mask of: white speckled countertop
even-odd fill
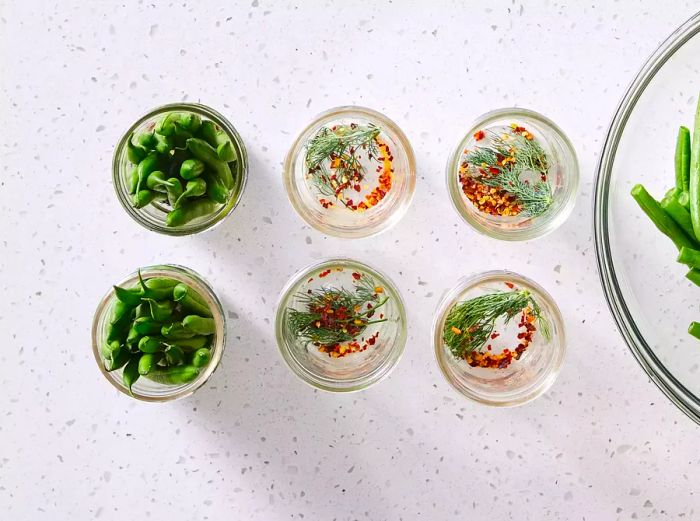
[[[591,216],[594,172],[603,134],[627,84],[656,45],[694,12],[694,2],[586,2],[374,2],[242,2],[141,2],[128,8],[120,3],[73,1],[55,3],[0,1],[0,94],[0,292],[0,517],[7,520],[72,519],[428,520],[455,519],[697,519],[700,514],[697,426],[667,401],[632,358],[610,318],[596,273]],[[142,265],[163,262],[182,263],[202,273],[214,285],[226,308],[230,338],[222,364],[204,388],[188,399],[160,406],[135,402],[113,390],[96,368],[88,335],[95,306],[110,284]],[[463,274],[506,267],[536,279],[558,300],[568,327],[569,350],[559,379],[545,396],[521,408],[496,410],[463,400],[443,380],[434,361],[429,330],[439,296]],[[391,276],[405,297],[410,325],[406,354],[390,377],[365,392],[341,396],[312,390],[290,373],[276,350],[271,322],[280,288],[295,270],[329,253],[347,255],[373,264]],[[251,157],[249,182],[240,207],[224,224],[209,233],[187,238],[169,238],[142,230],[121,208],[111,187],[111,152],[122,132],[139,116],[156,105],[180,100],[200,101],[222,112],[242,133]],[[444,184],[444,166],[453,145],[475,116],[509,104],[535,109],[557,121],[576,145],[583,177],[573,217],[552,236],[530,243],[508,244],[475,235],[452,210]],[[366,240],[347,241],[326,237],[305,225],[288,203],[281,181],[282,160],[296,133],[318,112],[340,104],[362,104],[382,111],[402,126],[417,152],[417,195],[405,218],[389,233]]]

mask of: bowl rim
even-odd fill
[[[630,350],[647,375],[672,402],[691,419],[700,425],[700,400],[669,372],[647,343],[635,323],[631,313],[624,300],[615,272],[613,263],[607,226],[608,214],[608,200],[612,169],[621,137],[627,122],[639,99],[660,69],[679,49],[700,32],[700,12],[693,15],[662,42],[646,61],[625,92],[612,119],[602,147],[597,169],[594,191],[593,210],[593,220],[594,240],[599,277],[607,303],[617,327]]]

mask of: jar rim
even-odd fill
[[[549,118],[533,110],[515,107],[492,110],[476,118],[465,134],[461,136],[448,159],[446,170],[446,184],[453,207],[463,220],[479,233],[496,239],[508,241],[520,241],[536,239],[551,233],[567,220],[574,208],[578,191],[580,174],[578,159],[573,144],[561,128]],[[505,118],[528,119],[542,126],[554,136],[560,143],[569,160],[566,171],[567,187],[561,203],[557,209],[532,219],[532,224],[523,227],[506,229],[488,225],[475,218],[473,213],[479,211],[467,207],[457,181],[462,151],[474,132],[484,127],[488,127]]]
[[[387,230],[393,226],[404,216],[411,204],[415,190],[416,172],[414,151],[406,135],[395,122],[383,114],[371,108],[353,105],[344,105],[328,109],[316,115],[297,135],[286,156],[284,164],[284,183],[288,199],[296,212],[305,222],[315,229],[328,235],[344,238],[362,238],[374,236]],[[303,154],[303,149],[312,131],[319,128],[331,121],[345,117],[352,117],[353,115],[380,122],[380,126],[399,146],[407,164],[404,174],[406,178],[405,186],[393,207],[383,219],[374,224],[366,224],[350,227],[344,227],[331,224],[313,214],[299,195],[300,191],[296,181],[295,171],[297,163]]]
[[[439,302],[434,315],[432,327],[432,337],[434,355],[439,369],[447,383],[460,395],[483,405],[502,407],[509,407],[522,405],[536,399],[547,391],[555,381],[562,367],[566,350],[566,335],[563,317],[555,300],[544,288],[530,278],[510,270],[492,270],[484,272],[474,273],[460,278],[456,284],[445,291]],[[545,374],[536,381],[536,385],[530,386],[522,392],[485,395],[472,388],[459,382],[447,364],[445,357],[453,355],[445,351],[443,335],[444,323],[448,313],[466,291],[486,282],[500,279],[506,279],[533,291],[548,307],[551,315],[547,317],[552,323],[551,325],[556,332],[556,341],[551,346],[554,355],[553,363]]]
[[[149,230],[166,235],[177,236],[189,235],[212,229],[225,220],[239,205],[247,184],[248,172],[248,157],[244,142],[236,129],[222,114],[210,107],[199,103],[180,102],[162,105],[149,110],[146,114],[137,119],[122,136],[115,147],[112,160],[112,183],[118,199],[121,205],[129,216],[139,224]],[[141,209],[134,208],[125,185],[126,179],[126,174],[123,170],[123,164],[126,153],[127,143],[134,132],[150,119],[171,112],[192,112],[211,120],[226,132],[237,153],[236,170],[236,175],[241,177],[239,184],[232,189],[227,202],[203,220],[194,224],[189,223],[179,227],[167,227],[164,222],[158,222],[154,219],[147,219]]]
[[[109,383],[123,394],[140,401],[151,402],[164,402],[176,400],[189,396],[204,385],[219,366],[226,344],[226,320],[221,302],[211,286],[202,276],[190,268],[175,264],[159,264],[142,267],[131,273],[115,284],[119,286],[135,283],[138,279],[138,273],[151,277],[156,276],[163,276],[175,279],[190,285],[206,300],[211,304],[216,326],[214,341],[211,347],[212,356],[209,363],[194,381],[180,386],[172,386],[172,390],[168,392],[168,386],[163,385],[164,393],[154,396],[139,393],[137,389],[132,389],[133,395],[129,392],[120,379],[112,376],[117,373],[121,374],[121,369],[110,373],[105,369],[100,347],[104,331],[102,327],[104,316],[111,311],[111,305],[116,299],[113,285],[100,301],[93,316],[91,334],[93,355],[102,374]]]
[[[404,352],[407,336],[405,306],[399,290],[390,278],[382,272],[362,262],[346,257],[332,257],[319,260],[296,271],[285,284],[280,292],[276,307],[275,332],[277,347],[283,359],[291,371],[302,381],[314,388],[330,392],[354,392],[366,389],[387,377],[397,365]],[[294,288],[312,273],[324,268],[339,265],[368,273],[380,280],[384,287],[388,289],[394,298],[398,316],[397,335],[382,363],[370,372],[352,379],[335,379],[316,374],[306,368],[294,355],[292,347],[288,345],[284,337],[283,327],[283,316],[286,309],[286,304],[293,295]]]

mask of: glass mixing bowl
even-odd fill
[[[647,61],[627,91],[615,115],[607,135],[599,164],[595,195],[594,223],[596,250],[600,275],[610,309],[627,344],[652,381],[688,416],[700,424],[700,345],[686,331],[691,320],[700,320],[700,289],[684,278],[687,268],[675,262],[678,253],[672,242],[662,235],[642,212],[630,195],[631,186],[640,182],[659,200],[673,184],[675,140],[679,125],[692,126],[697,98],[700,88],[700,69],[697,65],[700,52],[700,12],[674,32]]]

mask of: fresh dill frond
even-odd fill
[[[519,127],[515,127],[524,131],[525,135],[514,130],[507,134],[498,134],[492,130],[488,130],[489,141],[488,145],[476,147],[465,156],[464,161],[476,171],[475,179],[481,184],[501,190],[514,196],[525,214],[535,218],[548,210],[553,201],[552,189],[547,176],[550,166],[546,152],[530,133]],[[539,178],[534,181],[524,180],[525,173],[535,174]]]
[[[479,182],[487,186],[497,188],[505,191],[515,196],[518,201],[522,206],[523,212],[531,217],[535,217],[544,213],[551,205],[553,200],[550,183],[540,180],[533,183],[526,182],[521,179],[520,171],[516,169],[506,168],[500,169],[500,173],[496,175],[484,175],[479,178]]]
[[[381,132],[380,128],[372,124],[363,125],[351,124],[333,126],[332,128],[322,127],[307,144],[305,161],[308,172],[320,194],[326,197],[343,199],[339,196],[345,185],[341,180],[345,177],[359,182],[365,177],[365,170],[358,158],[358,152],[362,150],[371,158],[377,158],[379,154],[376,138]],[[331,174],[324,162],[336,160],[335,173]]]
[[[541,312],[541,308],[528,290],[514,290],[512,291],[499,291],[479,296],[457,304],[448,313],[443,330],[443,336],[445,343],[455,357],[461,358],[470,353],[483,347],[494,332],[497,319],[502,318],[505,324],[528,307],[530,307],[544,337],[549,340],[550,330],[548,322]]]
[[[325,346],[329,346],[350,341],[362,334],[369,325],[385,322],[386,318],[371,320],[376,311],[388,301],[388,297],[380,297],[384,289],[376,287],[371,277],[364,275],[356,282],[352,291],[342,287],[321,288],[297,294],[303,309],[286,308],[286,320],[290,335],[301,338],[307,342]]]

